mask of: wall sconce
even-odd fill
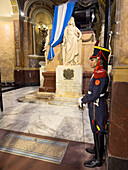
[[[45,56],[44,55],[45,51],[45,46],[46,38],[48,34],[48,27],[47,27],[43,24],[40,22],[39,23],[38,28],[40,36],[42,37],[42,46],[40,52],[41,50],[41,55]]]
[[[40,35],[41,33],[44,37],[46,33],[47,35],[48,28],[49,27],[47,27],[43,24],[42,24],[38,26],[39,32]]]
[[[24,12],[21,11],[20,14],[23,18],[24,16]]]

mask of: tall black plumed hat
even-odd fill
[[[110,50],[107,49],[103,47],[95,46],[94,47],[93,55],[90,57],[90,59],[100,57],[99,59],[102,59],[104,61],[108,61],[108,57],[110,53]]]

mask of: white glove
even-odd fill
[[[80,97],[78,100],[78,105],[79,103],[80,108],[82,108],[82,98],[84,97]]]

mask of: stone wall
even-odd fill
[[[117,23],[115,27],[115,39],[114,48],[115,46],[114,51],[114,67],[124,66],[128,68],[128,43],[127,45],[128,39],[128,15],[127,0],[117,0],[116,7],[117,5],[116,10],[116,14],[115,18]]]
[[[9,21],[5,20],[6,21],[0,21],[0,43],[1,41],[0,46],[0,62],[1,78],[2,82],[13,82],[14,80],[14,74],[15,58],[15,54],[14,37],[14,28],[13,21]]]
[[[85,72],[86,71],[93,71],[93,70],[90,66],[89,58],[93,53],[94,47],[95,41],[96,43],[95,36],[95,35],[93,31],[86,31],[82,32],[82,41],[83,39],[82,46],[81,59],[81,63],[83,67],[83,71]]]

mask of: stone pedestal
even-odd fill
[[[39,92],[55,92],[56,88],[56,73],[54,72],[42,72],[42,77],[43,75],[44,79],[43,87],[41,87],[39,88]]]
[[[39,64],[41,66],[40,69],[40,87],[43,87],[44,81],[44,76],[42,74],[44,71],[45,73],[47,69],[46,68],[46,62],[44,61],[40,61]]]
[[[56,69],[56,96],[59,97],[64,97],[77,98],[81,96],[82,94],[82,78],[83,76],[82,69],[81,65],[72,65],[74,66],[68,65],[70,66],[59,65]]]

